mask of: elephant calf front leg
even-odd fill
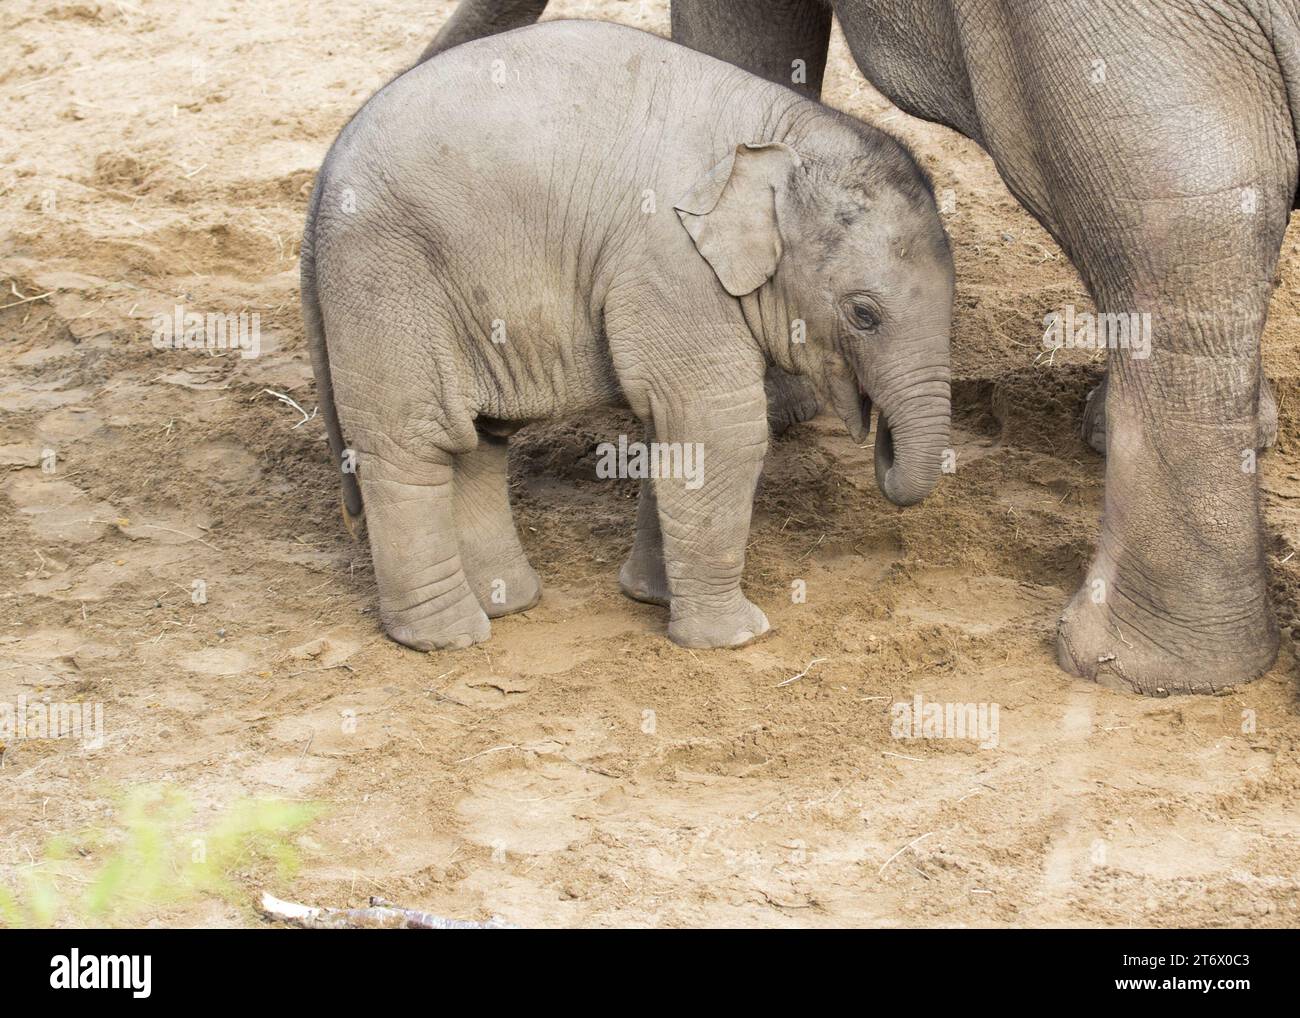
[[[766,447],[765,403],[757,397],[752,403],[756,420],[708,432],[708,439],[695,445],[698,473],[695,477],[656,477],[653,496],[658,506],[665,572],[670,598],[669,637],[678,645],[695,648],[738,646],[769,630],[767,616],[744,596],[740,586],[755,490]]]
[[[450,455],[435,461],[399,465],[373,456],[363,455],[360,474],[375,571],[379,590],[381,626],[392,639],[420,651],[466,647],[488,638],[490,623],[467,582],[462,567],[453,512],[453,469]]]

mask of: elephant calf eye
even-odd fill
[[[873,308],[865,304],[854,303],[849,306],[849,315],[854,326],[862,331],[875,332],[880,324],[879,314]]]

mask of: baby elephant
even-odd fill
[[[302,245],[302,298],[320,405],[335,459],[344,466],[344,509],[367,518],[384,630],[415,649],[464,647],[489,637],[489,618],[533,607],[541,592],[512,523],[507,493],[507,438],[528,423],[612,403],[630,406],[670,466],[692,450],[690,472],[663,470],[642,484],[635,542],[619,580],[629,597],[670,606],[669,637],[695,648],[741,645],[770,628],[764,613],[742,595],[740,584],[755,489],[768,441],[764,373],[770,364],[807,379],[859,444],[867,439],[873,402],[879,411],[874,470],[885,497],[902,506],[921,500],[937,482],[949,427],[949,339],[953,285],[952,259],[928,183],[904,147],[884,134],[733,66],[636,30],[593,22],[551,22],[455,47],[399,77],[373,96],[336,139],[317,178]]]

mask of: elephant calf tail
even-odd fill
[[[546,7],[548,0],[461,0],[454,12],[416,62],[421,63],[454,46],[533,24],[540,18]]]
[[[350,533],[356,536],[356,524],[363,515],[362,499],[355,469],[343,470],[345,447],[335,404],[324,326],[317,293],[314,251],[314,235],[316,215],[322,189],[322,177],[318,176],[309,207],[301,248],[300,267],[300,284],[306,336],[316,383],[318,408],[324,422],[335,469],[342,470],[342,506],[345,523]]]

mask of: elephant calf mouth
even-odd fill
[[[852,439],[856,445],[864,445],[870,434],[873,407],[872,400],[864,393],[859,393],[857,415],[847,417],[845,423]]]
[[[874,451],[874,466],[877,482],[883,494],[891,501],[895,501],[894,492],[896,476],[890,476],[895,466],[894,443],[888,420],[884,414],[879,413],[877,423],[877,430]]]

